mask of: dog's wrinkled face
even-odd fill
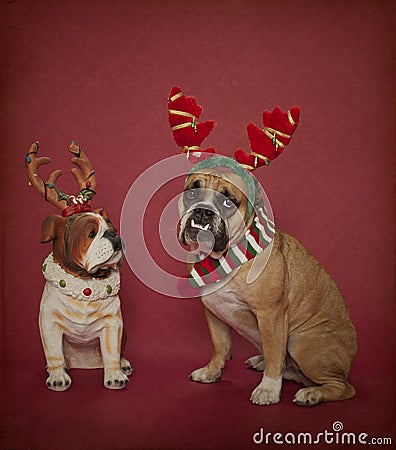
[[[181,218],[178,238],[183,243],[190,246],[193,251],[203,247],[207,249],[207,253],[218,259],[233,243],[237,242],[246,230],[247,209],[248,203],[245,185],[240,177],[234,173],[211,169],[206,169],[201,172],[194,173],[187,179],[182,197],[179,202],[179,211]]]
[[[43,222],[41,242],[45,242],[54,241],[54,256],[60,264],[70,271],[76,273],[81,269],[91,275],[95,274],[101,270],[111,269],[115,269],[119,267],[123,254],[122,241],[104,210],[98,210],[98,211],[76,214],[68,218],[63,218],[59,216],[53,216],[49,217]]]
[[[75,263],[91,274],[96,273],[99,269],[116,268],[122,257],[122,244],[121,239],[117,234],[114,227],[108,219],[96,213],[86,213],[76,216],[70,225],[66,227],[65,238],[65,248]]]

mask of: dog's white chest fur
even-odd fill
[[[261,351],[261,341],[257,321],[247,304],[240,300],[237,292],[230,287],[225,286],[220,289],[212,293],[202,296],[202,301],[206,308],[210,310],[215,315],[234,329],[246,339],[251,342]]]
[[[71,296],[65,295],[56,288],[47,282],[44,289],[40,309],[40,313],[44,318],[50,322],[66,325],[65,335],[69,338],[84,343],[88,337],[94,340],[98,331],[101,331],[106,317],[112,316],[116,315],[120,308],[120,300],[118,295],[106,297],[106,299],[88,302],[72,298]]]
[[[40,306],[39,324],[42,337],[57,328],[64,337],[64,350],[68,368],[87,367],[103,367],[99,350],[99,344],[98,340],[110,321],[114,327],[122,327],[122,320],[119,295],[109,296],[104,299],[89,302],[79,300],[64,294],[47,281],[43,293]],[[77,354],[70,348],[70,344],[85,347],[88,351]],[[56,345],[56,341],[45,341],[46,352],[51,353],[55,350],[50,347]]]

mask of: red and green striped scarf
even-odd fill
[[[189,275],[179,279],[178,285],[178,289],[181,294],[186,297],[199,295],[199,290],[206,285],[219,281],[231,273],[239,266],[252,259],[270,245],[275,234],[274,224],[267,216],[262,208],[260,208],[251,226],[246,232],[242,240],[229,248],[225,256],[218,259],[214,259],[209,256],[202,260],[195,262]]]

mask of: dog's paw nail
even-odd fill
[[[221,381],[221,377],[220,376],[216,378],[215,381],[216,382],[220,382]]]
[[[113,383],[110,381],[111,380],[107,381],[107,385],[109,386]]]
[[[69,385],[69,381],[67,379],[65,382],[65,386],[68,386]]]
[[[116,384],[120,383],[119,382],[117,379],[113,382]]]

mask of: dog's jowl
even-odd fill
[[[120,389],[126,386],[128,379],[133,370],[128,360],[122,357],[126,341],[118,293],[120,288],[120,275],[118,269],[123,256],[122,241],[103,209],[91,210],[90,204],[96,188],[95,173],[85,153],[73,142],[68,149],[73,155],[72,161],[80,170],[76,168],[71,170],[81,190],[78,196],[68,195],[59,190],[55,183],[61,174],[59,170],[53,172],[46,183],[39,177],[38,170],[41,165],[50,162],[48,157],[37,158],[38,142],[33,142],[25,159],[25,164],[30,184],[48,201],[61,211],[61,215],[51,215],[42,222],[41,243],[53,242],[53,250],[44,261],[42,272],[46,282],[40,305],[39,324],[43,347],[46,359],[48,376],[46,383],[49,389],[56,391],[64,391],[71,386],[71,378],[68,369],[77,368],[104,368],[104,387],[111,389]]]

